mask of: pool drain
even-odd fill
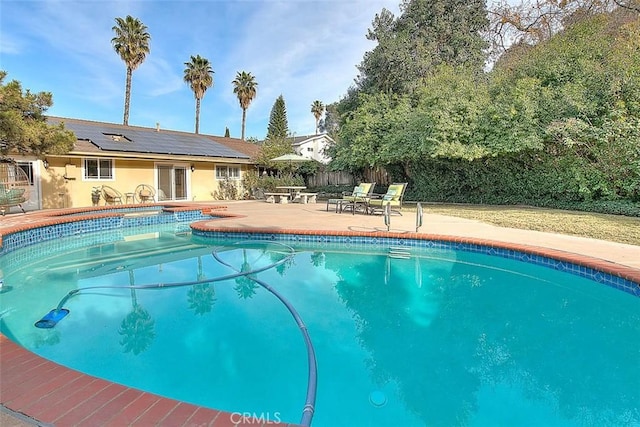
[[[376,390],[371,392],[369,396],[369,400],[372,405],[376,407],[382,407],[387,403],[387,399],[385,393],[379,390]]]

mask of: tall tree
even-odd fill
[[[360,75],[358,79],[359,88],[370,93],[381,91],[386,93],[401,94],[412,93],[420,86],[420,82],[437,66],[441,64],[474,68],[480,71],[484,65],[487,43],[483,37],[488,27],[487,13],[485,0],[403,0],[401,7],[401,15],[396,19],[392,13],[385,9],[375,17],[372,28],[366,38],[379,43],[372,51],[366,53],[359,67]]]
[[[234,86],[234,92],[237,96],[242,110],[242,116],[241,139],[244,140],[245,138],[246,111],[252,101],[256,96],[258,83],[255,81],[255,77],[249,73],[243,72],[237,72],[236,77],[232,83]]]
[[[4,156],[16,153],[24,155],[29,154],[39,156],[46,154],[66,154],[73,148],[76,138],[72,131],[65,130],[63,123],[55,126],[47,125],[44,113],[53,103],[52,94],[48,92],[31,93],[28,89],[24,93],[20,82],[13,80],[5,85],[3,82],[7,72],[0,71],[0,155]]]
[[[284,98],[281,94],[276,100],[271,110],[266,139],[262,145],[260,152],[256,157],[256,161],[260,164],[270,167],[278,166],[270,159],[286,154],[294,152],[289,135],[288,122]]]
[[[320,101],[316,100],[312,103],[311,108],[311,112],[314,116],[315,118],[315,133],[318,134],[319,132],[319,123],[322,116],[324,112],[325,108],[324,104]]]
[[[334,102],[325,106],[325,111],[324,118],[320,120],[319,126],[319,130],[324,133],[326,133],[334,139],[339,128],[339,121],[338,102]]]
[[[134,70],[143,63],[147,55],[150,51],[149,43],[150,39],[150,35],[147,31],[147,27],[138,19],[129,15],[124,19],[119,17],[115,18],[116,25],[111,28],[115,34],[111,41],[114,49],[125,63],[126,67],[126,82],[123,124],[128,126],[132,74]]]
[[[207,89],[213,86],[214,82],[213,77],[214,72],[209,61],[205,58],[200,57],[200,55],[192,56],[189,62],[185,62],[184,81],[189,84],[194,94],[196,100],[195,123],[195,133],[199,134],[199,123],[201,100],[204,96]]]
[[[524,2],[516,3],[506,0],[494,1],[489,14],[491,23],[490,34],[492,45],[492,57],[498,57],[511,46],[519,44],[535,45],[549,39],[570,24],[582,19],[601,13],[609,13],[617,8],[640,14],[640,1],[636,0],[539,0],[535,2]]]
[[[272,140],[284,140],[289,135],[288,122],[285,103],[283,96],[281,94],[275,101],[270,114],[270,119],[267,132],[267,139]]]

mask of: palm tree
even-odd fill
[[[124,352],[132,352],[135,356],[146,350],[152,343],[155,337],[155,323],[152,317],[143,307],[138,304],[134,286],[135,284],[134,271],[129,269],[129,277],[131,289],[132,310],[122,321],[118,332],[122,337],[120,343],[124,348]]]
[[[202,315],[211,311],[216,300],[215,293],[215,289],[212,283],[202,283],[193,286],[187,293],[189,308],[194,310],[196,315]],[[202,257],[198,256],[197,276],[197,280],[201,281],[205,279],[205,275],[203,271]]]
[[[150,51],[149,45],[150,35],[147,31],[147,27],[138,19],[129,15],[124,19],[119,17],[115,18],[116,24],[112,29],[116,33],[111,42],[114,49],[125,63],[126,67],[126,82],[124,112],[123,124],[128,125],[131,88],[132,74],[135,69],[144,62],[146,56]]]
[[[256,94],[256,88],[259,84],[255,81],[255,77],[249,73],[243,72],[237,72],[236,78],[231,82],[234,86],[234,92],[237,96],[242,110],[242,118],[241,139],[244,140],[245,136],[246,111]]]
[[[325,108],[324,104],[321,101],[317,100],[312,103],[311,107],[311,111],[313,114],[315,118],[316,122],[316,129],[315,133],[318,134],[319,132],[319,122],[324,112]]]
[[[256,276],[252,275],[245,275],[236,278],[235,280],[237,284],[234,288],[240,298],[245,299],[252,298],[255,293],[258,286],[256,282],[251,278]],[[246,249],[243,249],[243,263],[241,267],[241,272],[247,272],[253,270],[250,264],[247,260],[247,254]]]
[[[195,134],[199,134],[199,126],[200,104],[203,97],[207,89],[214,85],[213,76],[214,72],[209,61],[208,60],[197,55],[198,56],[191,56],[190,62],[186,62],[185,64],[187,68],[184,71],[184,81],[189,84],[194,94],[196,101]]]

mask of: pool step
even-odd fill
[[[411,254],[409,250],[409,249],[402,247],[391,247],[389,248],[388,257],[391,258],[405,259],[409,259],[411,258]]]
[[[135,217],[144,217],[157,216],[161,214],[162,212],[158,210],[144,210],[146,211],[130,212],[126,213],[122,216],[126,218]]]

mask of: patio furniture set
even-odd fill
[[[385,194],[380,194],[372,193],[376,183],[362,183],[356,186],[351,194],[343,194],[343,198],[332,198],[327,200],[326,210],[328,211],[330,205],[335,205],[335,213],[342,213],[346,211],[350,211],[354,214],[360,212],[367,214],[374,214],[383,213],[386,206],[389,206],[391,213],[402,215],[401,211],[407,183],[394,183],[389,186]]]
[[[283,190],[280,192],[268,192],[264,193],[266,203],[275,203],[286,204],[290,202],[293,203],[300,203],[304,204],[311,203],[315,203],[317,199],[317,193],[311,193],[301,192],[307,188],[304,186],[277,186],[276,190]]]
[[[155,188],[146,184],[139,184],[133,192],[128,192],[123,194],[114,188],[104,185],[101,188],[101,192],[106,205],[110,205],[127,203],[135,203],[133,202],[144,203],[155,202],[156,192]]]

